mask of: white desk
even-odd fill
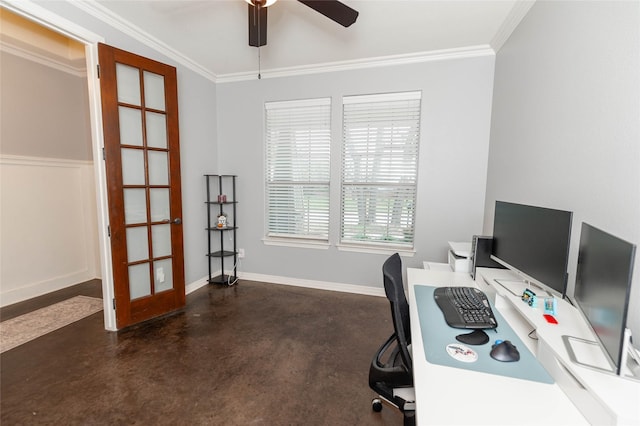
[[[562,334],[593,339],[586,325],[575,308],[563,301],[559,301],[558,325],[547,324],[540,309],[531,308],[495,282],[493,278],[515,279],[509,271],[496,269],[478,269],[477,281],[473,281],[469,274],[409,268],[407,272],[411,323],[412,351],[418,425],[465,424],[509,425],[522,424],[568,425],[581,424],[640,424],[640,382],[624,379],[582,367],[571,362],[562,340]],[[495,299],[495,307],[557,383],[548,384],[433,364],[426,360],[414,290],[416,285],[443,286],[476,286],[485,292],[491,300]],[[539,340],[528,339],[527,335],[534,328]]]

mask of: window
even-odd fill
[[[418,161],[421,91],[380,95],[353,96],[343,97],[343,132],[341,206],[342,211],[341,230],[341,243],[392,246],[404,248],[413,248]]]
[[[308,239],[328,241],[329,217],[330,145],[330,98],[307,100],[265,103],[266,115],[266,187],[267,237],[275,237]]]

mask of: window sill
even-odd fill
[[[376,254],[382,254],[391,255],[395,253],[399,253],[403,257],[413,257],[415,254],[415,249],[413,248],[386,246],[361,245],[351,244],[337,244],[336,246],[339,251],[344,251],[365,253]]]
[[[302,248],[321,249],[325,250],[329,248],[330,244],[326,241],[322,241],[299,239],[279,238],[267,237],[262,240],[265,245],[275,246],[292,247]]]

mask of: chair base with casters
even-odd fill
[[[383,401],[400,410],[404,416],[404,425],[407,426],[415,425],[415,396],[412,373],[408,371],[404,368],[396,340],[395,332],[379,349],[373,359],[370,367],[369,376],[369,386],[379,395],[372,400],[372,411],[379,412],[383,409]],[[382,360],[386,357],[386,361]]]

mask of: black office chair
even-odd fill
[[[378,349],[371,363],[369,374],[369,385],[381,398],[399,409],[404,415],[404,425],[415,425],[415,395],[413,387],[412,361],[410,351],[411,336],[410,331],[409,308],[405,295],[402,277],[402,265],[400,257],[397,253],[387,259],[382,266],[385,292],[390,304],[394,328],[394,332],[384,344]],[[382,408],[382,400],[375,397],[372,402],[373,411],[379,412]]]

